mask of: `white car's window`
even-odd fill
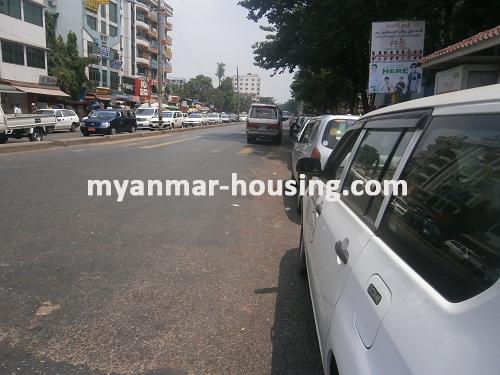
[[[400,179],[408,181],[408,195],[400,199],[406,210],[397,210],[393,200],[390,205],[381,226],[381,237],[401,258],[444,297],[452,302],[464,301],[486,290],[498,280],[500,275],[500,176],[497,169],[500,164],[500,115],[477,115],[473,116],[451,116],[434,118]],[[466,261],[452,250],[448,250],[447,241],[457,243],[469,257]]]
[[[252,108],[250,116],[251,118],[266,119],[277,119],[278,115],[277,111],[275,107],[261,107],[256,106]]]
[[[140,108],[136,110],[136,116],[153,116],[156,114],[156,110],[153,108]]]

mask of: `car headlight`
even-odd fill
[[[110,125],[110,123],[108,122],[103,122],[102,124],[101,122],[101,127],[109,127]]]

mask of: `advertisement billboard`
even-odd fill
[[[369,74],[368,93],[373,94],[377,93],[384,94],[394,94],[401,97],[398,101],[402,100],[404,96],[411,97],[420,94],[422,89],[422,70],[417,65],[418,60],[423,57],[425,29],[425,21],[396,21],[394,22],[376,22],[372,24],[371,51],[371,57],[369,67]]]

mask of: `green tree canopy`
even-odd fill
[[[225,74],[225,68],[226,64],[222,62],[218,62],[220,63],[217,63],[217,68],[216,75],[218,78],[218,83],[219,87],[221,85],[221,81]]]

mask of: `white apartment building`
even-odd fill
[[[57,88],[56,81],[53,77],[48,77],[47,68],[47,50],[45,32],[45,8],[43,0],[0,0],[0,92],[2,104],[6,112],[11,112],[15,103],[20,104],[24,113],[29,111],[29,103],[45,103],[69,96]]]
[[[261,80],[259,75],[255,74],[248,73],[248,74],[239,76],[239,89],[240,93],[245,94],[249,94],[253,96],[255,100],[259,100],[261,95]],[[238,84],[237,75],[231,77],[233,81],[233,86],[234,92],[238,92]]]
[[[164,0],[162,0],[161,10],[160,25],[158,25],[157,0],[137,0],[133,2],[129,1],[124,2],[123,7],[123,64],[124,76],[136,78],[137,77],[143,77],[154,82],[156,86],[159,66],[158,59],[160,49],[162,49],[163,59],[163,78],[165,83],[167,78],[167,74],[172,72],[172,67],[170,62],[172,58],[172,51],[170,47],[172,44],[172,39],[168,34],[172,29],[172,24],[168,22],[168,18],[173,16],[173,8]]]
[[[57,15],[56,33],[65,39],[70,30],[76,34],[80,56],[90,58],[91,62],[86,72],[90,82],[89,92],[98,87],[120,90],[120,78],[123,74],[121,46],[122,23],[121,16],[121,10],[124,0],[109,0],[109,4],[100,4],[95,0],[48,0],[49,10]]]
[[[186,84],[187,83],[187,79],[186,78],[174,77],[169,77],[168,80],[169,83],[173,85],[182,86]]]

